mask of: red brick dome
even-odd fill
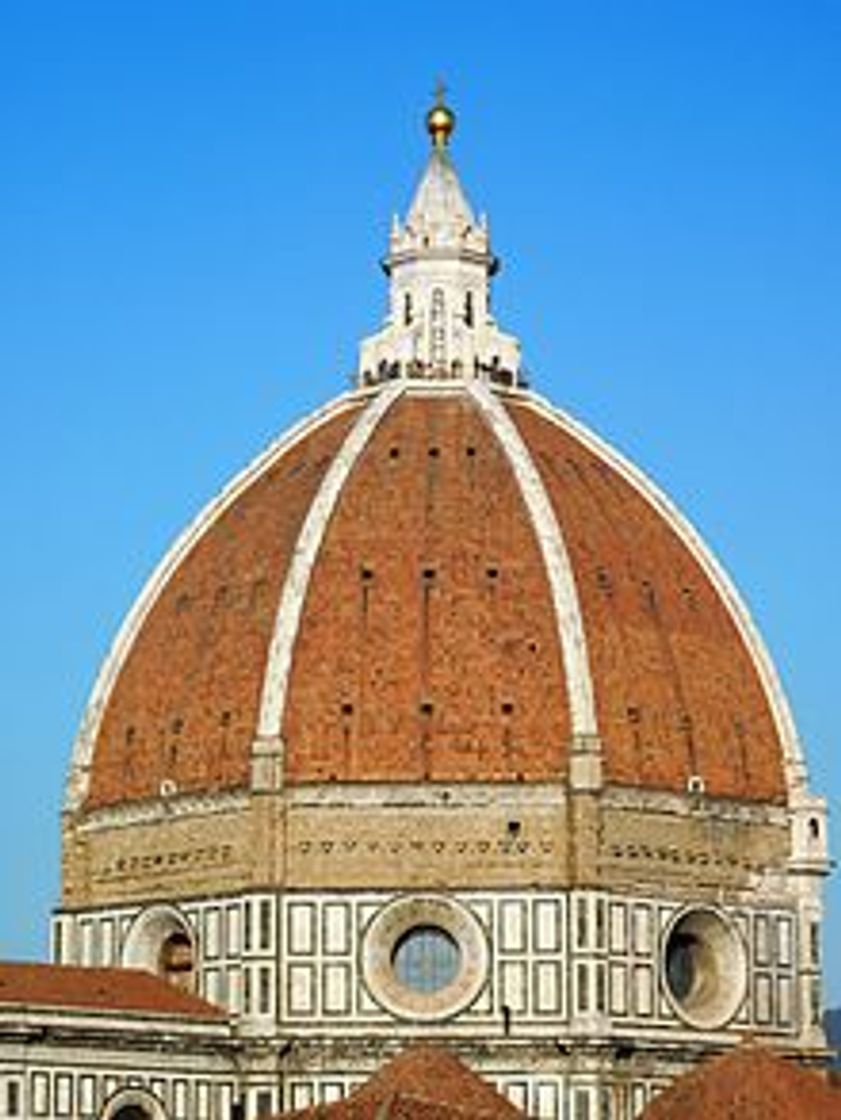
[[[159,797],[249,787],[255,742],[279,741],[286,783],[357,782],[564,782],[576,743],[599,753],[604,783],[684,792],[694,783],[713,796],[781,802],[799,763],[794,732],[770,662],[730,584],[687,524],[643,476],[579,425],[527,391],[404,381],[341,398],[278,442],[215,499],[170,551],[134,606],[99,677],[75,750],[67,804],[87,810]]]

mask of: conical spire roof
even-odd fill
[[[446,148],[435,146],[431,152],[426,168],[418,186],[406,219],[406,226],[415,233],[428,232],[443,234],[450,233],[459,239],[466,230],[476,224],[473,213],[462,189],[454,164]]]

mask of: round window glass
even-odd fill
[[[460,972],[461,954],[458,944],[449,933],[437,926],[426,925],[413,927],[399,939],[393,951],[392,964],[396,978],[403,986],[416,992],[429,993],[437,992],[451,984]]]
[[[710,908],[699,907],[680,913],[666,932],[663,948],[663,966],[666,991],[678,1015],[691,1025],[703,1029],[710,1029],[724,1025],[735,1015],[744,996],[747,975],[744,949],[739,935],[726,916]]]
[[[674,996],[678,1001],[685,1001],[692,991],[697,979],[699,948],[698,940],[690,935],[676,933],[670,939],[667,947],[666,960],[667,981]]]

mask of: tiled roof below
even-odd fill
[[[181,991],[152,973],[134,969],[92,968],[34,963],[0,962],[0,1010],[12,1007],[67,1010],[79,1010],[173,1016],[196,1019],[221,1020],[227,1018],[223,1011],[195,995]]]
[[[323,1117],[333,1120],[445,1120],[471,1117],[475,1120],[522,1120],[522,1113],[479,1076],[467,1068],[458,1058],[444,1050],[426,1046],[414,1046],[404,1051],[377,1071],[366,1083],[345,1100],[291,1114],[301,1119]]]
[[[841,1120],[841,1091],[830,1086],[820,1074],[759,1046],[746,1045],[718,1058],[703,1063],[695,1070],[679,1079],[651,1103],[643,1114],[643,1120],[781,1120]]]

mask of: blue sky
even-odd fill
[[[405,209],[427,148],[420,122],[437,75],[445,75],[460,120],[453,151],[471,199],[490,214],[495,245],[505,264],[495,292],[499,321],[521,337],[535,387],[609,438],[661,483],[701,530],[744,593],[784,678],[806,746],[815,788],[826,793],[841,829],[839,515],[841,324],[841,4],[834,0],[408,5],[383,4],[141,4],[7,4],[0,19],[0,395],[4,622],[0,658],[4,721],[0,957],[43,954],[47,912],[57,897],[60,791],[72,737],[96,669],[120,620],[166,544],[212,493],[273,435],[344,387],[360,338],[381,321],[385,292],[378,266],[392,210]],[[841,888],[828,889],[830,1001],[841,1004]]]

